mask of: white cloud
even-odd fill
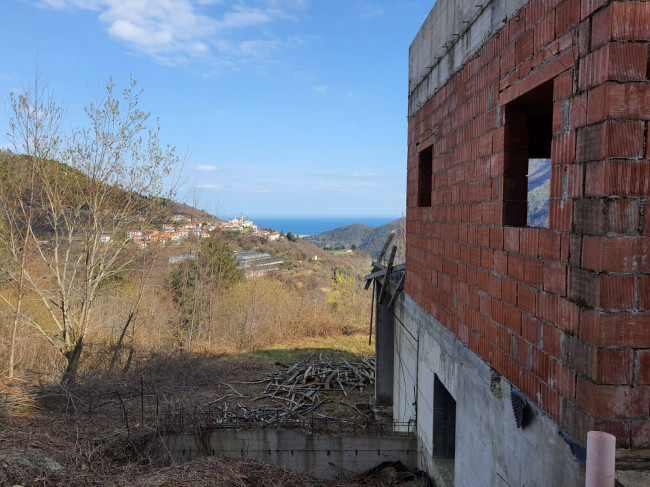
[[[346,96],[348,100],[357,100],[359,99],[359,95],[355,93],[350,92],[349,94],[348,92]]]
[[[195,168],[199,171],[214,171],[218,169],[218,167],[213,165],[200,165]]]
[[[386,13],[384,9],[378,6],[370,4],[363,4],[358,7],[360,17],[365,20],[383,16]]]
[[[306,2],[298,0],[251,0],[252,7],[238,0],[30,0],[41,7],[66,11],[86,10],[99,12],[98,18],[112,38],[127,45],[131,50],[151,57],[160,62],[173,65],[196,61],[211,61],[220,66],[227,65],[233,60],[257,59],[269,56],[280,48],[294,46],[303,41],[295,37],[281,39],[267,33],[260,37],[259,28],[278,22],[296,20],[292,12],[305,8]]]
[[[313,91],[314,91],[318,93],[324,93],[328,92],[329,88],[326,86],[322,85],[318,85],[313,87]]]
[[[39,5],[50,8],[60,10],[71,10],[77,8],[81,8],[89,10],[95,10],[99,9],[102,3],[102,0],[40,0]]]
[[[214,184],[199,184],[201,185],[197,185],[194,187],[201,189],[220,190],[224,189],[223,188],[223,186]]]
[[[234,5],[232,10],[224,14],[221,19],[215,21],[215,26],[219,29],[235,29],[261,25],[269,23],[276,17],[282,17],[282,13],[274,9],[266,10],[268,9],[251,8],[240,5]]]
[[[282,44],[280,40],[276,39],[272,40],[268,40],[256,39],[257,40],[243,41],[239,44],[238,49],[240,54],[245,57],[252,57],[256,58],[269,56],[274,51],[280,48]]]
[[[316,80],[316,76],[312,73],[305,71],[297,71],[293,73],[293,77],[298,81],[305,82],[312,82]]]

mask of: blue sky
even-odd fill
[[[6,107],[0,120],[1,133],[7,133],[7,95],[34,77],[36,65],[68,112],[69,125],[83,124],[82,107],[101,90],[110,75],[121,86],[125,86],[131,73],[144,90],[143,107],[159,118],[164,141],[186,154],[181,198],[226,218],[242,211],[249,215],[399,215],[405,207],[408,47],[433,4],[433,0],[373,1],[329,0],[1,0],[0,13],[3,27],[0,31],[0,93]]]

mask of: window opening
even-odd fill
[[[456,402],[452,396],[439,379],[437,375],[434,375],[433,418],[433,458],[435,459],[436,471],[443,485],[453,485],[455,457],[456,413]]]
[[[432,148],[431,146],[419,153],[418,170],[418,207],[431,207],[432,180]]]
[[[552,80],[514,100],[505,107],[505,167],[503,191],[504,205],[504,225],[517,226],[548,227],[550,195],[551,153],[553,106],[553,84]]]

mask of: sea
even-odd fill
[[[300,236],[314,235],[340,227],[357,223],[363,224],[372,227],[380,226],[399,218],[399,216],[337,216],[325,217],[321,216],[315,217],[269,216],[260,216],[250,215],[252,222],[261,228],[268,228],[286,233],[291,232]]]

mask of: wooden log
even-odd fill
[[[396,246],[393,246],[389,260],[387,270],[383,280],[381,286],[380,292],[378,298],[378,304],[383,304],[390,282],[390,278],[392,269],[393,262],[396,254],[397,248]]]
[[[338,370],[334,370],[327,378],[324,387],[326,390],[330,390],[330,384],[332,379],[338,374]]]
[[[395,292],[391,298],[389,302],[388,307],[389,309],[392,308],[395,301],[400,292],[403,288],[403,285],[405,277],[405,272],[400,278]]]

